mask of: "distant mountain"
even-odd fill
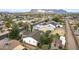
[[[29,12],[32,13],[54,13],[61,14],[68,13],[68,12],[62,9],[0,9],[0,12],[7,13],[26,13],[24,12],[29,13]]]
[[[36,13],[54,13],[61,14],[66,13],[68,12],[62,9],[33,9],[29,12]]]

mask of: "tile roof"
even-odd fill
[[[19,41],[15,40],[11,40],[9,41],[5,40],[1,40],[0,43],[0,50],[11,50],[15,48],[20,45],[21,45]],[[18,50],[19,50],[19,49],[18,48]]]

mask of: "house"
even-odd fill
[[[54,30],[56,27],[55,26],[51,24],[47,24],[43,25],[44,24],[39,24],[33,27],[35,31],[36,30],[45,32],[49,30]]]
[[[13,49],[11,50],[28,50],[22,46],[23,45],[19,45]]]
[[[22,50],[26,48],[24,47],[23,47],[19,41],[15,40],[10,40],[10,41],[6,39],[2,39],[4,40],[0,40],[0,50]]]
[[[4,26],[4,21],[0,21],[0,28],[1,30]]]
[[[24,37],[25,38],[29,37],[33,38],[32,42],[33,40],[38,42],[39,43],[40,43],[40,39],[41,33],[40,31],[36,31],[30,32],[23,31],[21,32],[22,36],[22,41]],[[36,45],[30,44],[28,43],[30,42],[26,43],[24,41],[25,45],[26,46],[31,48],[29,49],[34,49],[32,50],[36,49],[37,43]]]
[[[17,18],[13,18],[12,21],[16,22],[17,21],[21,21],[22,19]]]
[[[55,29],[55,26],[51,24],[47,24],[49,25],[45,25],[45,26],[40,28],[39,30],[45,32],[49,30],[52,31]]]
[[[31,37],[37,40],[38,41],[39,41],[41,34],[41,32],[40,31],[36,31],[30,32],[22,31],[21,33],[23,38],[30,37]]]
[[[74,30],[74,34],[77,36],[79,36],[79,31],[78,30]]]
[[[28,31],[23,31],[21,32],[22,36],[22,41],[23,41],[23,38],[31,37],[32,38],[38,42],[39,44],[40,42],[40,38],[41,32],[39,31],[27,32]],[[24,43],[24,47],[25,45],[29,50],[33,50],[37,49],[37,46],[32,44],[26,43],[28,42],[23,42]]]
[[[59,22],[52,21],[51,24],[58,28],[58,27],[62,27],[64,26],[58,23]]]
[[[5,39],[7,36],[8,38],[8,35],[9,31],[3,31],[5,32],[0,32],[0,40]]]
[[[53,21],[51,21],[51,24],[55,26],[57,26],[57,22]]]
[[[25,37],[27,38],[23,38],[23,42],[36,46],[37,46],[38,42],[38,41],[31,37]]]

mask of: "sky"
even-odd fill
[[[27,12],[34,8],[37,9],[53,9],[51,8],[56,9],[63,9],[67,11],[68,12],[79,12],[79,6],[78,8],[79,2],[79,0],[0,0],[0,11],[4,11],[15,12],[23,12],[27,11]]]
[[[8,12],[28,12],[32,9],[0,9],[1,12],[5,12],[3,11]],[[79,12],[79,9],[63,9],[66,10],[68,12]]]
[[[28,12],[32,9],[0,9],[1,12]]]

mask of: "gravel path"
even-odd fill
[[[68,20],[64,21],[66,22],[66,35],[67,45],[67,49],[70,50],[77,50],[77,47],[74,36],[73,35],[69,25]]]

